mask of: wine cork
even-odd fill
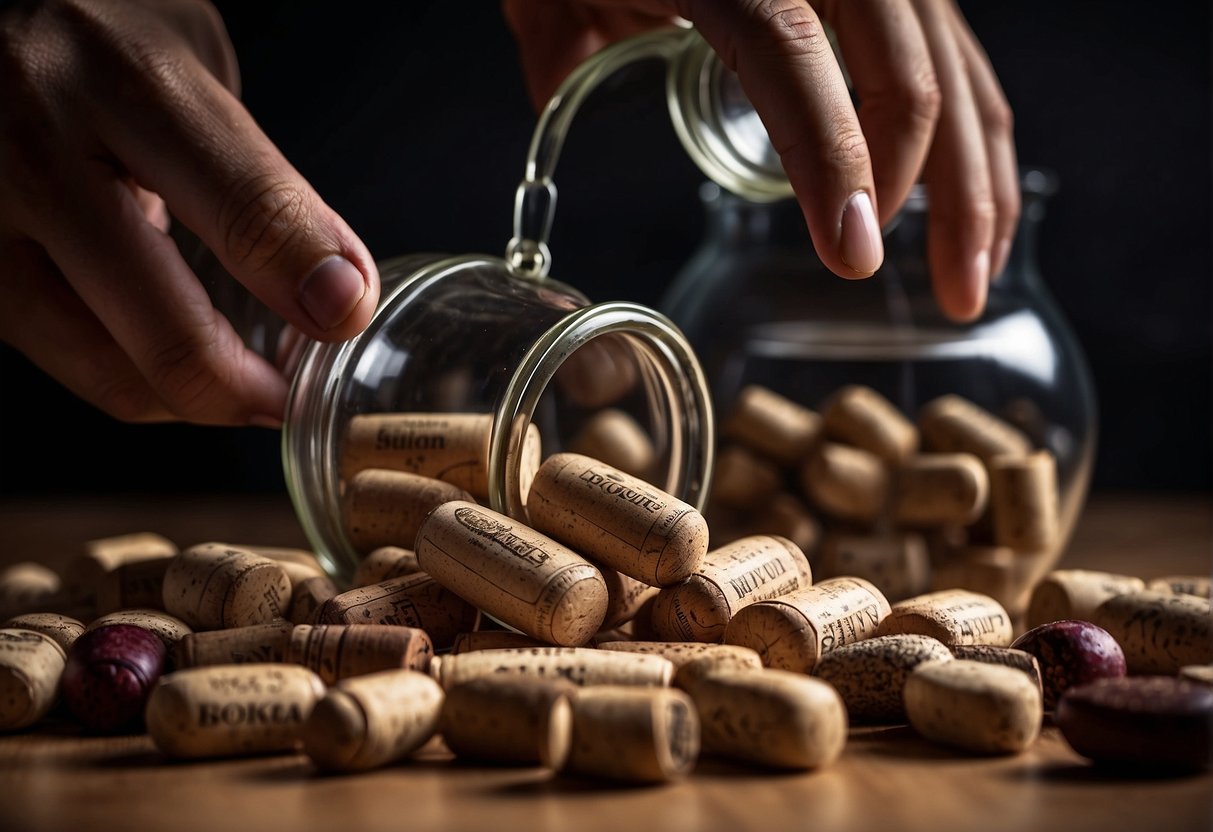
[[[659,589],[630,577],[614,569],[606,567],[598,567],[607,588],[607,601],[606,610],[600,631],[616,628],[632,620],[642,605],[658,593]]]
[[[182,636],[176,647],[176,663],[179,668],[188,668],[224,664],[236,664],[285,662],[293,625],[288,621],[278,621],[266,624],[259,624],[227,629],[188,633]]]
[[[658,593],[652,608],[651,627],[659,639],[674,641],[718,642],[724,637],[725,627],[738,610],[751,603],[780,597],[812,584],[812,573],[805,554],[788,539],[769,535],[757,535],[744,538],[708,552],[695,573],[679,584],[663,588]]]
[[[106,575],[124,565],[147,560],[158,560],[171,557],[178,553],[177,545],[164,536],[153,532],[137,532],[94,539],[85,543],[83,552],[70,560],[64,570],[64,582],[69,596],[74,603],[85,605],[95,604],[97,598],[97,592]],[[119,607],[108,604],[106,612]]]
[[[393,546],[384,546],[371,551],[356,567],[351,583],[353,587],[362,587],[399,577],[413,574],[421,571],[414,550]]]
[[[670,661],[658,655],[625,653],[587,648],[536,647],[491,649],[452,655],[435,656],[430,662],[430,673],[445,689],[473,678],[502,675],[515,675],[545,679],[563,678],[579,686],[594,685],[669,686],[675,668]]]
[[[795,468],[810,454],[820,439],[822,428],[822,419],[818,413],[768,388],[758,385],[748,385],[741,390],[733,404],[722,427],[722,436],[743,445],[787,468]]]
[[[284,569],[272,559],[221,543],[212,542],[192,546],[173,558],[164,577],[164,609],[196,629],[216,629],[270,622],[285,615],[290,603],[291,585]]]
[[[822,407],[823,430],[827,438],[869,451],[891,466],[899,466],[918,449],[919,442],[918,431],[913,423],[903,415],[901,411],[879,392],[870,387],[855,384],[845,386],[836,391]]]
[[[83,632],[85,628],[84,623],[73,617],[58,613],[44,612],[46,613],[31,613],[15,616],[0,624],[0,628],[30,630],[48,636],[66,652],[70,649],[71,645]]]
[[[1018,551],[1036,551],[1050,549],[1056,545],[1060,534],[1056,465],[1055,459],[1050,452],[1041,450],[1026,456],[996,456],[989,461],[991,492],[990,500],[995,542]]]
[[[67,656],[61,680],[62,699],[75,721],[91,733],[118,733],[141,732],[144,724],[144,710],[151,692],[165,671],[169,650],[158,636],[147,629],[129,624],[116,623],[88,628],[74,643]]]
[[[924,453],[908,457],[893,476],[892,517],[898,525],[925,528],[950,525],[965,526],[975,522],[985,509],[989,498],[989,476],[983,463],[976,455],[964,453]]]
[[[301,727],[316,703],[325,693],[324,685],[315,673],[303,666],[275,663],[251,663],[235,665],[219,665],[178,670],[162,677],[150,695],[145,714],[147,731],[158,750],[171,758],[197,758],[259,755],[295,751],[299,745]]]
[[[413,547],[421,523],[434,508],[448,501],[474,501],[468,491],[438,479],[400,471],[370,468],[359,471],[347,482],[342,499],[343,523],[349,541],[357,551],[365,553],[383,546]]]
[[[757,672],[733,672],[712,674],[701,679],[689,690],[700,719],[703,754],[767,767],[806,770],[826,767],[837,759],[845,747],[848,729],[846,708],[838,692],[826,682],[795,672],[767,668]]]
[[[832,442],[824,442],[810,457],[802,472],[802,487],[812,503],[822,510],[839,519],[865,524],[875,523],[884,510],[889,490],[889,473],[879,457],[869,451]]]
[[[163,643],[170,656],[174,656],[178,644],[183,637],[193,632],[192,628],[184,621],[168,613],[155,609],[137,609],[121,610],[95,618],[86,626],[85,632],[114,624],[124,624],[139,627],[156,635]]]
[[[531,489],[528,509],[532,526],[589,558],[653,586],[666,586],[681,581],[694,572],[708,549],[708,528],[703,516],[692,506],[643,481],[593,459],[575,454],[562,453],[551,456],[540,466]]]
[[[1150,580],[1145,588],[1157,591],[1165,591],[1177,594],[1191,595],[1208,599],[1210,595],[1211,579],[1210,575],[1169,575],[1155,578]]]
[[[1032,452],[1032,444],[1023,432],[975,403],[954,394],[948,394],[935,399],[923,406],[918,413],[918,425],[924,449],[944,453],[959,452],[974,454],[987,463],[995,457],[1005,455],[1024,457]]]
[[[919,664],[908,677],[905,687],[905,710],[911,726],[920,735],[933,742],[984,754],[1013,754],[1024,750],[1036,740],[1040,733],[1043,711],[1040,691],[1025,674],[1013,668],[962,659],[932,661]]]
[[[489,414],[435,413],[377,413],[352,416],[350,420],[340,458],[340,476],[347,481],[360,471],[371,468],[390,469],[442,480],[469,493],[477,500],[487,500],[489,496],[488,479],[489,448],[494,416]],[[541,458],[541,441],[538,428],[531,423],[526,432],[519,464],[519,492],[525,497]]]
[[[947,645],[964,644],[991,644],[997,646],[1009,646],[1013,638],[1013,627],[1009,614],[1003,606],[987,595],[963,589],[949,589],[922,594],[894,603],[889,614],[880,625],[878,635],[887,635],[899,633],[916,633],[933,637]]]
[[[775,463],[761,457],[740,445],[730,444],[717,449],[711,487],[711,499],[717,505],[739,510],[749,510],[768,503],[780,489],[782,484],[782,473]]]
[[[790,540],[807,556],[811,556],[816,550],[822,538],[822,527],[804,502],[796,495],[786,492],[780,492],[772,497],[767,505],[747,515],[746,526],[734,539],[753,534],[765,534],[781,536]],[[716,542],[716,528],[709,520],[709,525],[712,530],[712,540]],[[732,541],[721,540],[717,545]]]
[[[0,617],[6,618],[26,613],[51,611],[62,602],[62,582],[57,572],[42,564],[31,561],[22,561],[8,566],[0,570]]]
[[[1006,547],[998,546],[966,546],[955,549],[950,558],[934,567],[931,577],[930,590],[964,589],[990,596],[1013,615],[1023,610],[1018,609],[1022,592],[1016,567],[1019,561],[1018,553]]]
[[[586,644],[602,624],[607,605],[607,588],[599,570],[580,555],[543,534],[504,515],[466,501],[451,501],[438,506],[427,516],[417,536],[416,551],[419,565],[427,574],[496,619],[535,638],[563,647]]]
[[[554,379],[556,385],[576,406],[589,410],[597,410],[620,402],[636,388],[639,372],[635,351],[625,337],[617,334],[604,334],[589,340],[566,357],[557,370]]]
[[[457,757],[480,762],[543,766],[557,770],[565,764],[571,746],[572,714],[570,699],[577,687],[565,680],[499,676],[470,679],[447,689],[438,728],[446,745]]]
[[[724,642],[748,647],[759,653],[765,667],[810,673],[820,657],[838,647],[875,635],[879,624],[889,613],[889,603],[880,591],[868,581],[853,577],[837,577],[772,600],[756,602],[740,609],[726,627]]]
[[[682,779],[692,771],[697,761],[700,747],[700,725],[693,701],[684,691],[668,688],[639,688],[610,684],[578,689],[572,699],[572,735],[570,751],[560,771],[565,774],[630,782],[661,783]]]
[[[287,620],[295,624],[308,624],[315,623],[323,605],[340,593],[340,589],[334,581],[326,575],[315,575],[292,584],[291,603],[286,615]]]
[[[285,661],[303,665],[313,670],[327,686],[347,678],[387,670],[405,668],[426,673],[433,650],[432,641],[423,630],[402,626],[361,624],[357,625],[296,625],[291,632]]]
[[[13,732],[29,727],[43,718],[55,703],[66,661],[65,650],[50,636],[31,630],[6,627],[0,629],[0,732]]]
[[[1114,596],[1140,591],[1146,587],[1144,581],[1138,577],[1094,570],[1072,569],[1052,570],[1035,585],[1031,593],[1026,615],[1026,624],[1029,629],[1053,621],[1077,619],[1088,620],[1100,604]]]
[[[1043,680],[1040,664],[1036,657],[1027,651],[1016,648],[981,644],[974,645],[953,645],[949,648],[955,658],[1001,665],[1022,671],[1043,691]]]
[[[543,641],[521,633],[505,630],[479,630],[457,634],[448,652],[452,654],[458,654],[486,650],[531,647],[545,647],[552,646]]]
[[[597,645],[599,649],[630,653],[654,654],[664,657],[673,664],[675,671],[671,685],[687,690],[696,680],[712,673],[763,669],[762,660],[756,651],[742,646],[696,642],[643,641],[605,641]]]
[[[166,572],[173,559],[173,555],[163,555],[124,563],[101,575],[95,585],[94,602],[96,613],[103,614],[129,608],[163,609],[163,583]]]
[[[1091,622],[1107,631],[1123,649],[1129,675],[1154,674],[1175,675],[1182,666],[1213,663],[1213,634],[1210,630],[1210,600],[1190,595],[1179,595],[1149,590],[1142,591],[1114,596],[1103,602],[1091,616]]]
[[[320,770],[350,772],[371,770],[405,758],[426,744],[436,733],[444,698],[442,690],[430,677],[413,669],[397,668],[346,679],[327,690],[305,719],[300,731],[303,751]]]
[[[841,532],[826,533],[819,548],[816,564],[816,575],[821,579],[846,576],[863,578],[874,584],[889,601],[897,601],[928,591],[931,578],[931,568],[929,552],[925,538],[918,532],[901,532],[861,534]]]
[[[475,629],[480,619],[480,610],[423,572],[345,591],[325,602],[316,618],[318,624],[377,624],[410,627],[423,630],[428,634],[436,652],[448,649],[458,634]]]
[[[841,647],[823,656],[814,667],[813,676],[831,684],[838,692],[844,702],[848,718],[855,722],[899,722],[905,719],[903,692],[906,680],[915,667],[926,661],[944,661],[953,659],[953,655],[947,646],[932,637],[913,634],[898,634],[871,638]]]
[[[606,408],[593,414],[581,428],[570,443],[569,451],[599,460],[631,475],[644,479],[650,476],[656,463],[657,454],[651,438],[642,426],[627,412],[616,408]]]

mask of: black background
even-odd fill
[[[1053,0],[960,3],[991,58],[1016,115],[1016,136],[1021,164],[1054,170],[1061,184],[1041,229],[1040,270],[1087,354],[1099,397],[1101,425],[1094,488],[1211,489],[1211,342],[1210,11],[1208,3],[1057,2]],[[510,235],[512,202],[534,123],[512,39],[495,2],[317,3],[219,1],[241,61],[245,103],[270,137],[368,244],[377,259],[415,251],[501,252]],[[671,277],[699,241],[703,223],[695,193],[701,177],[676,143],[657,84],[637,83],[592,100],[574,127],[557,175],[561,199],[552,242],[556,275],[599,300],[624,298],[654,305]],[[264,429],[120,424],[78,401],[8,347],[0,347],[3,401],[0,407],[0,491],[15,495],[111,492],[272,492],[284,489],[276,433]]]

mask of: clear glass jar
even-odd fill
[[[987,308],[978,320],[963,325],[944,318],[933,298],[926,254],[928,194],[919,185],[885,233],[886,261],[873,278],[845,281],[826,269],[814,252],[796,201],[755,202],[726,192],[709,182],[700,189],[706,216],[705,237],[659,306],[684,331],[702,362],[721,424],[746,385],[763,386],[818,412],[835,392],[847,385],[864,385],[877,391],[911,420],[926,403],[945,395],[959,395],[1023,430],[1036,448],[1048,449],[1056,460],[1059,535],[1055,545],[1015,578],[1023,591],[1061,556],[1086,498],[1096,448],[1097,402],[1085,355],[1045,285],[1036,262],[1036,237],[1056,180],[1044,170],[1022,171],[1023,214],[1007,267],[991,286]]]

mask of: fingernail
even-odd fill
[[[873,273],[881,266],[883,259],[883,241],[871,201],[866,191],[856,191],[849,199],[842,214],[841,231],[840,257],[845,264],[857,273],[865,276]]]
[[[1001,276],[1008,262],[1011,246],[1011,241],[1005,238],[998,241],[995,246],[993,259],[992,260],[991,279],[996,280]]]
[[[283,425],[283,420],[279,417],[258,414],[254,414],[249,419],[249,424],[252,426],[276,430],[281,429]]]
[[[362,273],[345,258],[335,255],[321,262],[304,281],[300,290],[300,303],[316,325],[323,330],[331,329],[345,321],[366,293],[366,284]]]

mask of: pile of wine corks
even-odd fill
[[[557,776],[659,784],[692,776],[700,759],[722,760],[746,771],[820,770],[843,756],[853,727],[866,723],[910,725],[908,738],[967,754],[1016,754],[1036,743],[1049,712],[1075,749],[1096,762],[1189,768],[1205,766],[1213,708],[1208,583],[1176,575],[1154,589],[1128,577],[1053,571],[1036,589],[1029,607],[1044,626],[1017,633],[1006,608],[991,595],[956,587],[894,600],[860,574],[819,577],[803,549],[787,535],[753,533],[717,545],[702,513],[677,498],[599,459],[572,453],[552,453],[529,473],[525,524],[478,502],[486,487],[457,463],[419,473],[386,467],[456,445],[432,431],[426,441],[392,441],[348,471],[345,521],[353,529],[385,528],[352,576],[337,584],[305,550],[208,540],[182,547],[152,532],[90,541],[62,575],[35,564],[14,565],[0,577],[0,730],[36,730],[48,720],[73,721],[84,733],[145,732],[166,760],[300,753],[319,771],[365,771],[435,751],[480,764],[541,765]]]
[[[993,597],[1019,619],[1033,584],[1060,556],[1057,462],[1049,450],[1033,446],[1026,433],[973,402],[956,395],[943,395],[906,415],[873,388],[854,384],[836,390],[814,410],[759,385],[742,389],[724,417],[708,509],[715,540],[760,533],[782,534],[794,540],[808,555],[819,578],[853,574],[870,580],[892,601],[942,589],[970,589]]]

